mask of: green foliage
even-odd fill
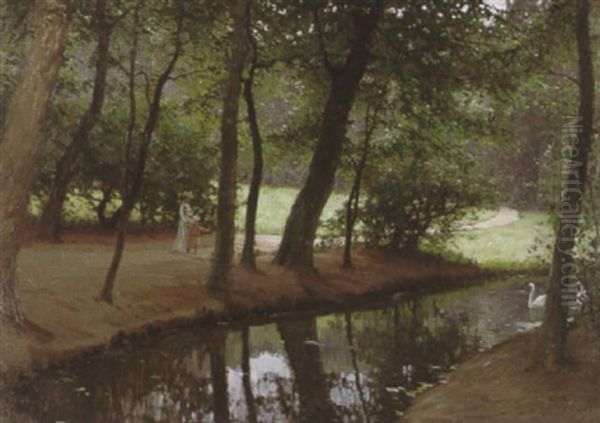
[[[366,242],[371,245],[395,249],[416,249],[420,240],[425,236],[434,236],[441,239],[447,237],[455,222],[459,221],[465,214],[467,208],[481,205],[489,198],[489,192],[477,181],[478,175],[474,175],[456,163],[444,163],[444,160],[434,159],[421,163],[400,163],[392,170],[384,172],[371,186],[360,218],[364,224],[364,234]]]
[[[423,129],[419,121],[409,121],[384,135],[381,150],[378,154],[377,165],[367,184],[367,198],[359,216],[364,225],[364,238],[369,245],[395,249],[417,249],[420,241],[424,237],[441,240],[446,239],[455,224],[466,216],[469,210],[493,203],[494,192],[487,176],[478,164],[475,155],[469,153],[467,134],[458,128],[451,128],[441,125]]]
[[[178,211],[182,193],[189,190],[193,195],[194,210],[204,224],[212,225],[214,218],[213,206],[216,201],[216,190],[215,177],[217,168],[218,148],[210,142],[209,132],[196,120],[181,114],[175,107],[163,107],[160,126],[157,131],[153,145],[152,154],[147,163],[143,187],[139,199],[142,222],[171,223],[178,219]]]

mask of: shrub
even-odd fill
[[[399,250],[417,250],[421,238],[426,237],[440,241],[446,239],[450,232],[454,223],[463,218],[469,208],[478,207],[490,202],[494,196],[490,186],[481,175],[475,162],[467,158],[439,154],[424,158],[415,156],[409,160],[388,160],[386,168],[378,172],[367,188],[367,197],[359,217],[364,225],[363,234],[367,245]]]

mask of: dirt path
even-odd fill
[[[458,230],[465,230],[486,229],[494,227],[506,225],[514,222],[519,220],[519,214],[517,210],[503,206],[499,208],[497,215],[490,219],[473,224],[461,226]]]
[[[460,231],[465,231],[479,229],[486,229],[509,224],[519,220],[519,214],[517,210],[504,206],[499,208],[498,213],[493,218],[469,225],[464,225],[459,228]],[[258,234],[256,237],[256,245],[257,249],[264,253],[270,254],[276,252],[281,241],[281,235],[276,235]],[[239,233],[236,237],[236,249],[241,250],[244,240],[244,235]],[[202,257],[210,258],[211,251],[201,251]],[[343,244],[344,239],[341,237],[337,239],[339,245]],[[318,244],[319,239],[315,240]]]

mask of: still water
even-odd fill
[[[61,367],[22,377],[16,384],[1,387],[2,413],[7,422],[221,422],[392,422],[398,419],[416,395],[435,384],[442,383],[457,363],[518,333],[535,327],[542,316],[527,309],[527,295],[522,282],[503,282],[465,290],[388,302],[359,310],[345,310],[323,315],[306,314],[282,317],[266,322],[166,332],[143,341],[131,342],[96,355],[75,360]]]

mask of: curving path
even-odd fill
[[[480,229],[486,229],[506,225],[519,220],[519,214],[517,210],[504,206],[499,208],[498,213],[493,218],[472,224],[462,226],[457,229],[460,231],[466,231]],[[276,252],[279,246],[281,239],[281,235],[256,234],[256,248],[264,253],[270,254]],[[240,251],[243,245],[244,238],[244,234],[237,234],[235,238],[235,247],[237,251]],[[206,256],[208,259],[212,254],[212,248],[198,250],[201,256]],[[343,242],[343,238],[339,239]]]
[[[459,228],[459,230],[463,230],[486,229],[509,224],[519,220],[519,214],[517,210],[504,206],[499,208],[497,215],[490,219],[473,224],[469,225],[464,225]]]

